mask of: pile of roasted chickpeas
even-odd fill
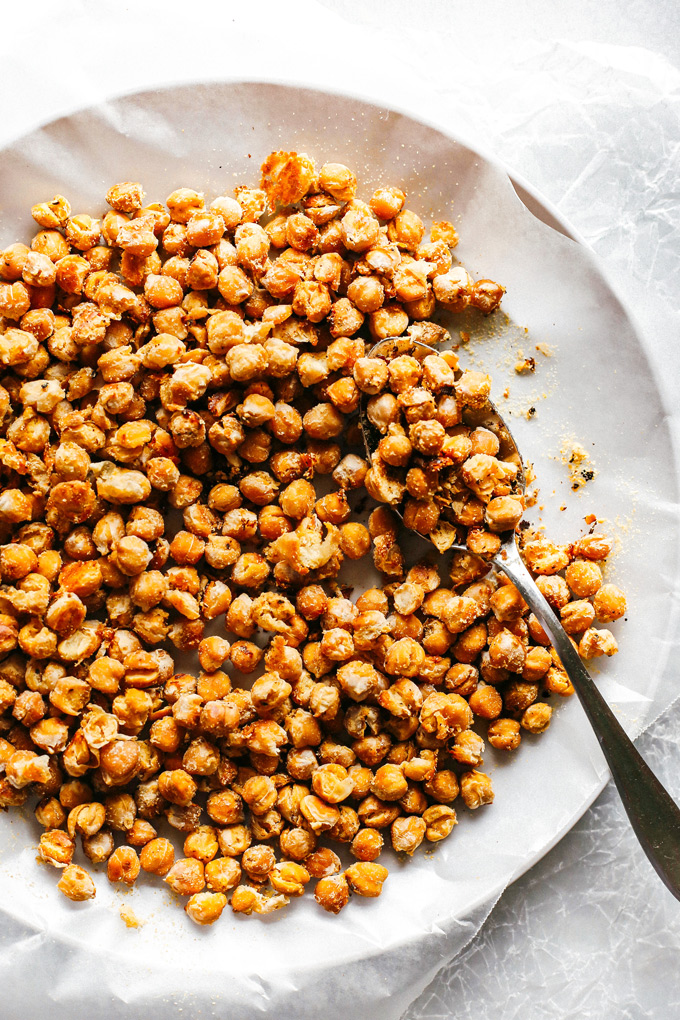
[[[483,557],[499,528],[516,526],[523,504],[504,490],[490,436],[461,425],[460,411],[488,393],[488,377],[459,370],[451,350],[414,369],[406,358],[390,364],[366,354],[376,340],[400,335],[435,344],[445,333],[433,319],[436,309],[494,311],[504,291],[496,282],[474,281],[452,256],[458,237],[450,222],[433,223],[429,237],[399,188],[381,187],[364,203],[350,168],[278,151],[265,160],[260,189],[244,186],[211,202],[187,187],[149,205],[138,182],[113,185],[101,220],[73,212],[60,195],[31,209],[39,230],[28,244],[11,244],[0,257],[0,808],[35,804],[42,860],[60,870],[59,889],[74,901],[95,896],[94,880],[74,857],[105,867],[109,882],[133,885],[141,871],[163,878],[200,925],[217,921],[228,902],[236,913],[269,913],[312,886],[319,905],[337,914],[351,895],[379,896],[388,870],[377,861],[385,844],[407,854],[449,836],[457,821],[456,804],[473,810],[493,801],[491,781],[482,770],[485,742],[508,751],[548,726],[552,709],[540,696],[573,692],[541,626],[505,577],[489,575]],[[608,541],[593,533],[566,547],[529,535],[523,555],[585,657],[616,652],[612,633],[597,626],[625,613],[625,596],[601,577]],[[409,466],[412,450],[440,458],[455,447],[461,481],[458,512],[469,525],[469,551],[405,567],[398,519],[388,505],[361,512],[368,494],[382,500],[384,464],[404,473],[406,523],[428,533],[435,469]],[[376,464],[365,459],[356,413],[362,392],[376,417],[391,408]],[[371,555],[381,586],[350,594],[339,576],[343,562]],[[356,861],[345,867],[332,845],[343,844]],[[426,416],[417,415],[418,389],[425,389]],[[184,841],[178,856],[171,829]]]

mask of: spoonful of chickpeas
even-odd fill
[[[642,759],[600,693],[581,660],[578,649],[544,597],[519,552],[518,529],[525,507],[525,476],[521,456],[509,429],[489,397],[491,377],[476,371],[460,371],[455,352],[441,352],[409,336],[381,340],[357,366],[362,388],[360,419],[370,467],[365,480],[366,490],[378,501],[389,505],[408,527],[433,544],[440,553],[453,552],[452,580],[459,574],[461,583],[484,575],[492,566],[512,582],[502,588],[500,621],[508,624],[495,635],[489,647],[490,665],[501,671],[521,669],[526,650],[511,626],[528,607],[547,644],[551,643],[560,660],[564,684],[573,686],[598,739],[629,818],[643,850],[670,891],[680,900],[680,810]],[[451,600],[445,624],[457,634],[474,624],[478,607],[473,599],[458,595]],[[532,541],[529,563],[535,573],[554,573],[560,566],[551,560],[558,554],[548,541]],[[625,599],[611,584],[600,591],[599,619],[615,620],[625,612]],[[586,587],[593,562],[587,558],[569,567],[585,574],[581,580]],[[593,641],[610,641],[609,632],[590,630]]]

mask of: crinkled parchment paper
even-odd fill
[[[179,185],[194,186],[213,196],[256,178],[260,160],[273,148],[302,149],[322,161],[328,156],[356,168],[364,194],[380,183],[398,182],[409,192],[409,204],[426,220],[453,217],[460,229],[459,257],[474,275],[500,279],[508,289],[503,309],[461,349],[461,361],[491,370],[500,409],[505,411],[526,459],[534,463],[541,490],[536,515],[557,540],[576,536],[590,512],[605,520],[618,549],[608,576],[629,593],[630,619],[613,626],[622,647],[619,655],[596,670],[603,691],[630,732],[636,734],[675,698],[669,659],[678,646],[678,568],[677,472],[667,415],[643,339],[586,248],[541,222],[523,205],[503,169],[435,129],[402,115],[355,100],[270,85],[206,84],[132,96],[56,122],[0,152],[0,246],[30,233],[29,205],[58,191],[67,195],[77,211],[97,212],[110,182],[141,178],[150,199],[161,199]],[[55,873],[35,864],[36,823],[15,813],[0,817],[0,987],[6,1020],[35,1015],[48,999],[51,1018],[146,1015],[152,1008],[167,1017],[292,1018],[396,1018],[441,966],[465,946],[480,927],[501,891],[558,840],[604,785],[604,762],[576,701],[561,704],[548,735],[526,739],[512,761],[489,758],[496,794],[494,807],[472,814],[461,809],[460,824],[449,840],[405,863],[395,860],[381,899],[353,903],[338,919],[324,915],[308,897],[266,920],[235,918],[228,910],[212,930],[197,930],[158,883],[144,880],[124,894],[99,878],[97,899],[84,907],[68,903],[55,890]],[[599,473],[574,495],[560,451],[574,440],[585,446]],[[521,355],[536,357],[536,373],[519,378],[512,368]],[[143,925],[129,930],[120,919],[121,905],[133,910]],[[549,359],[535,349],[548,344]]]

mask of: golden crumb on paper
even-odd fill
[[[132,909],[125,905],[121,905],[119,913],[121,918],[128,928],[139,929],[145,923],[140,920]]]
[[[536,366],[536,362],[534,358],[525,356],[523,350],[518,350],[518,359],[514,366],[514,370],[516,374],[527,374],[535,372]]]
[[[552,357],[554,353],[554,347],[543,342],[535,344],[535,348],[538,352],[542,354],[547,358]]]

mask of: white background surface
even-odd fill
[[[489,147],[528,178],[565,213],[604,259],[648,329],[668,391],[680,393],[676,355],[677,321],[660,301],[677,307],[680,296],[680,11],[674,5],[644,0],[621,6],[612,2],[463,4],[444,0],[333,0],[251,5],[205,2],[33,2],[25,7],[3,5],[0,70],[3,99],[0,144],[61,113],[117,93],[169,81],[227,77],[275,77],[346,89],[440,118]],[[629,830],[615,793],[609,787],[576,828],[535,868],[506,892],[479,934],[408,1011],[408,1020],[518,1018],[558,1020],[608,1018],[671,1020],[680,1012],[680,908],[652,873]],[[680,796],[678,740],[680,713],[676,706],[651,728],[638,744],[675,796]]]

